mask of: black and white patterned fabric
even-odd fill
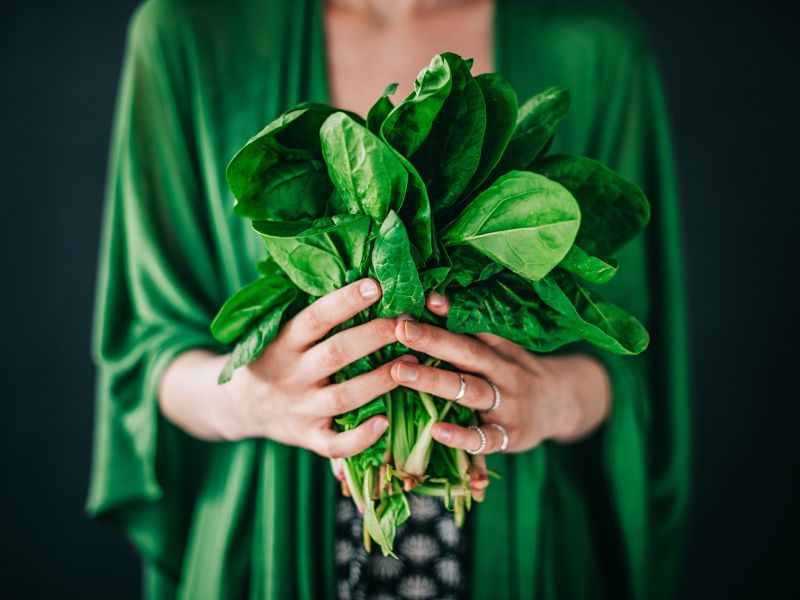
[[[399,558],[384,557],[379,547],[373,543],[372,552],[368,555],[363,546],[362,519],[351,499],[343,497],[338,498],[335,535],[335,548],[337,591],[339,600],[454,600],[466,597],[466,566],[468,535],[468,525],[461,529],[456,527],[453,515],[445,508],[441,499],[408,494],[412,516],[398,529],[395,542],[395,552]]]

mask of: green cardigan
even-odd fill
[[[229,159],[246,140],[285,109],[303,100],[327,100],[324,33],[319,2],[250,0],[206,1],[148,0],[131,21],[113,133],[97,289],[94,356],[98,369],[95,446],[88,511],[121,525],[144,557],[146,594],[153,598],[333,598],[333,532],[334,481],[325,460],[308,452],[267,440],[206,444],[190,438],[159,415],[156,395],[160,377],[174,356],[192,347],[219,349],[209,333],[209,322],[226,297],[256,276],[254,264],[265,252],[245,220],[234,216],[223,172]],[[652,202],[653,220],[646,233],[620,251],[621,272],[602,292],[646,323],[652,332],[652,347],[641,357],[623,358],[595,352],[607,365],[613,385],[613,409],[609,421],[587,440],[567,446],[548,442],[524,454],[489,456],[488,465],[503,474],[473,513],[475,555],[468,569],[472,598],[658,598],[670,595],[676,576],[687,506],[689,461],[688,376],[676,182],[668,120],[659,73],[642,27],[614,1],[499,1],[495,14],[496,69],[509,79],[522,100],[554,83],[570,89],[574,106],[559,130],[553,150],[598,158],[642,186]]]

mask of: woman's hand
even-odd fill
[[[287,444],[306,448],[326,457],[336,458],[354,455],[376,443],[389,424],[385,415],[374,416],[351,431],[337,433],[332,428],[332,417],[355,409],[398,386],[389,372],[396,361],[418,361],[412,356],[403,357],[342,383],[329,383],[329,377],[350,363],[396,341],[394,319],[378,319],[347,329],[321,341],[330,331],[377,301],[381,294],[380,286],[374,279],[364,279],[324,296],[300,312],[283,326],[276,338],[254,362],[234,372],[233,380],[223,386],[212,383],[198,369],[181,371],[181,361],[193,357],[178,357],[165,375],[162,385],[162,411],[185,429],[207,439],[236,440],[253,437],[265,437]],[[185,426],[179,413],[197,409],[197,397],[193,397],[193,408],[181,411],[176,397],[191,396],[190,390],[207,390],[214,386],[213,393],[224,395],[212,400],[213,423],[198,427]],[[213,368],[207,367],[215,379],[221,365],[219,359]]]
[[[396,330],[398,340],[409,347],[452,364],[462,371],[465,387],[460,403],[471,408],[484,411],[492,408],[496,401],[495,391],[489,382],[495,383],[501,401],[495,412],[481,414],[482,423],[500,425],[508,434],[508,452],[521,452],[531,449],[547,439],[567,441],[583,437],[604,420],[610,408],[610,386],[607,373],[600,363],[587,355],[551,356],[535,355],[507,340],[491,334],[466,335],[456,334],[435,326],[408,320],[398,320]],[[446,399],[455,399],[462,387],[459,373],[418,364],[398,363],[391,366],[391,375],[398,384]],[[481,436],[477,431],[443,422],[433,428],[433,437],[443,445],[475,451],[481,446]],[[498,452],[503,442],[503,434],[500,428],[485,425],[486,445],[482,453]],[[440,316],[446,316],[449,309],[448,299],[433,293],[427,300],[427,309]]]

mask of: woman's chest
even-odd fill
[[[457,3],[450,7],[434,9],[392,25],[380,25],[358,11],[328,6],[325,13],[325,27],[329,94],[331,103],[337,106],[365,114],[387,85],[394,82],[399,84],[395,98],[403,98],[413,91],[413,83],[420,69],[427,64],[434,55],[446,51],[452,51],[474,60],[473,73],[492,71],[494,66],[493,45],[493,2],[482,0],[477,2]]]

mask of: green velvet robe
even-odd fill
[[[144,557],[146,594],[153,598],[332,598],[334,482],[325,460],[305,451],[264,440],[208,444],[191,439],[159,415],[156,396],[159,379],[172,358],[191,347],[218,348],[209,333],[209,322],[224,299],[255,276],[254,263],[266,251],[245,220],[234,216],[223,172],[229,159],[244,142],[283,110],[303,100],[327,100],[324,31],[317,1],[230,0],[214,2],[147,1],[132,18],[113,134],[97,291],[94,355],[98,368],[95,449],[88,508],[90,514],[119,523]],[[646,322],[652,333],[652,346],[643,356],[627,359],[595,352],[606,363],[614,387],[611,420],[587,440],[569,446],[546,442],[529,453],[489,456],[489,466],[503,473],[473,514],[476,555],[468,569],[473,599],[657,598],[669,595],[676,575],[687,504],[689,453],[686,338],[675,176],[670,135],[661,82],[647,39],[636,20],[613,1],[499,1],[495,12],[496,67],[515,87],[522,100],[552,84],[564,85],[572,92],[573,108],[559,130],[553,150],[598,158],[642,186],[652,203],[652,222],[646,233],[620,252],[621,273],[602,292]]]

